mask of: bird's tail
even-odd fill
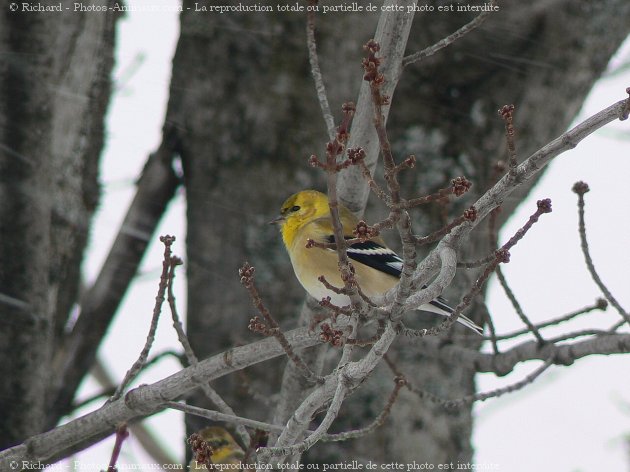
[[[438,297],[437,299],[433,300],[427,305],[423,305],[421,309],[447,317],[448,317],[452,314],[453,310],[450,306],[446,304],[442,297]],[[483,335],[483,329],[463,314],[459,314],[457,321],[461,324],[474,331],[479,335]]]

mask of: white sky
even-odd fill
[[[503,269],[524,309],[534,321],[542,321],[593,303],[600,295],[584,268],[577,231],[576,199],[570,188],[576,180],[586,180],[590,186],[586,207],[587,231],[595,263],[602,277],[624,307],[630,307],[626,268],[630,266],[630,252],[627,247],[630,224],[626,182],[630,173],[630,122],[616,122],[554,161],[542,181],[503,231],[503,241],[522,225],[535,209],[535,200],[550,197],[554,212],[544,217],[512,252],[511,262]],[[630,433],[629,361],[627,355],[584,359],[569,368],[552,367],[535,384],[520,392],[475,405],[474,463],[499,465],[497,470],[513,472],[539,470],[578,471],[627,470],[630,460],[623,438]],[[93,280],[116,233],[134,191],[133,184],[149,153],[159,144],[171,72],[171,61],[179,31],[177,13],[131,12],[119,23],[117,64],[114,76],[121,82],[109,112],[107,144],[101,171],[104,191],[84,272]],[[139,354],[147,332],[161,264],[162,245],[153,244],[142,266],[143,274],[128,293],[100,356],[118,382]],[[184,431],[180,413],[166,411],[146,422],[177,461],[182,458]],[[624,89],[630,85],[630,72],[618,77],[602,80],[591,93],[577,121],[624,97]],[[521,328],[520,322],[494,281],[488,302],[499,333]],[[174,251],[184,257],[184,198],[179,194],[157,232],[178,235]],[[112,437],[75,456],[80,467],[95,462],[106,468],[114,441]],[[479,391],[486,391],[518,380],[537,367],[538,363],[524,364],[503,380],[487,374],[477,376]],[[153,353],[179,347],[167,312],[161,321]],[[617,320],[611,308],[604,314],[597,312],[575,322],[572,328],[607,327]],[[121,463],[136,464],[151,463],[133,438],[125,442]],[[170,360],[142,375],[138,383],[151,383],[180,369]],[[177,277],[179,313],[185,313],[184,269]],[[101,389],[89,378],[84,384],[78,397],[85,397]],[[620,58],[630,58],[630,42],[626,43]],[[155,4],[175,5],[174,0],[151,1]]]

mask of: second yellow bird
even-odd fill
[[[212,464],[227,464],[235,466],[240,466],[246,454],[233,437],[225,428],[217,426],[213,426],[203,429],[197,433],[208,443],[212,450],[212,454],[210,457]],[[189,465],[189,470],[197,471],[208,470],[205,464],[198,463],[194,458]],[[241,470],[241,467],[216,467],[217,470]]]

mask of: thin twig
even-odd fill
[[[358,165],[359,165],[366,180],[370,188],[375,194],[378,198],[382,200],[390,209],[392,205],[391,198],[379,185],[374,179],[371,174],[370,171],[364,161],[365,160],[361,160]],[[347,151],[350,153],[351,150]]]
[[[404,377],[401,376],[394,379],[395,384],[394,388],[390,394],[386,403],[383,409],[375,419],[368,426],[354,430],[333,434],[327,434],[322,437],[320,441],[329,442],[336,442],[359,438],[364,436],[372,432],[383,425],[391,412],[391,410],[398,397],[400,390],[408,383]]]
[[[542,323],[535,324],[536,329],[540,330],[547,327],[557,325],[571,320],[582,314],[584,314],[597,309],[602,311],[606,309],[607,303],[604,299],[600,299],[594,304],[567,314]],[[498,340],[505,340],[514,338],[526,334],[531,331],[527,328],[519,330],[510,333],[499,335],[495,338]]]
[[[487,230],[489,246],[492,250],[496,250],[498,247],[498,227],[497,222],[498,216],[501,211],[501,207],[499,206],[490,212]],[[499,354],[498,340],[494,323],[484,300],[483,306],[486,313],[484,313],[490,334],[490,340],[494,354]],[[492,178],[493,184],[497,181],[502,170],[503,165],[497,163],[494,167],[494,174]]]
[[[608,332],[613,333],[614,333],[620,329],[625,323],[625,320],[621,320],[613,325],[611,328],[609,328]]]
[[[296,354],[291,345],[284,335],[279,325],[265,306],[254,284],[254,278],[255,268],[246,262],[239,270],[240,280],[244,287],[248,290],[251,299],[254,305],[263,316],[266,322],[271,328],[270,332],[280,344],[289,358],[299,369],[307,380],[314,382],[321,382],[322,378],[312,371],[308,365]]]
[[[364,75],[364,80],[369,82],[371,92],[374,115],[374,125],[379,140],[380,148],[383,160],[384,172],[384,176],[387,183],[392,202],[395,205],[400,203],[400,187],[396,177],[400,168],[396,166],[387,134],[385,126],[385,119],[383,111],[383,105],[389,105],[389,97],[383,94],[381,90],[386,78],[378,69],[382,59],[376,56],[380,51],[380,46],[375,40],[369,40],[363,48],[368,52],[367,57],[363,59]]]
[[[237,426],[243,426],[278,433],[282,432],[284,426],[279,426],[250,419],[231,414],[225,414],[220,412],[197,407],[183,403],[170,401],[164,403],[164,406],[168,408],[178,410],[190,415],[201,417],[218,422],[224,422],[233,424]]]
[[[537,341],[542,345],[545,341],[536,326],[528,318],[508,283],[500,267],[496,266],[495,272],[500,284],[513,307],[521,320],[533,334]]]
[[[445,399],[429,392],[417,388],[410,384],[406,385],[408,389],[416,394],[421,398],[425,398],[446,408],[452,409],[456,409],[468,404],[471,404],[477,401],[483,401],[517,391],[532,383],[553,364],[553,358],[548,358],[541,366],[521,380],[510,385],[486,392],[482,392],[470,395],[457,399]]]
[[[547,342],[556,344],[560,342],[587,336],[594,336],[603,337],[612,335],[615,333],[608,330],[592,329],[587,329],[578,331],[566,333],[556,337],[550,338]]]
[[[603,282],[596,270],[591,256],[586,235],[585,216],[584,207],[585,203],[584,198],[584,194],[590,190],[588,186],[585,182],[578,182],[573,186],[573,190],[578,196],[579,233],[581,242],[581,247],[588,270],[597,286],[608,301],[618,312],[627,323],[630,324],[630,314],[622,307]]]
[[[387,229],[393,229],[396,224],[398,220],[398,213],[394,211],[390,211],[389,215],[383,220],[372,225],[371,227],[375,234],[378,234]]]
[[[177,306],[173,288],[175,276],[175,268],[183,263],[181,259],[172,255],[169,261],[169,265],[167,293],[167,298],[172,318],[174,328],[177,334],[179,342],[183,346],[186,358],[188,362],[192,367],[196,367],[199,363],[198,359],[191,346],[188,338],[184,330],[178,314]],[[212,388],[208,382],[201,379],[198,383],[205,396],[223,413],[230,415],[235,415],[234,411],[222,397]],[[248,443],[252,440],[246,429],[241,426],[237,426],[237,432],[243,442]]]
[[[121,397],[124,390],[129,383],[143,368],[146,363],[150,350],[154,341],[162,305],[165,299],[165,294],[168,283],[168,275],[170,266],[171,246],[175,240],[174,236],[165,235],[160,237],[160,241],[164,244],[164,252],[161,275],[157,294],[155,300],[151,322],[148,334],[143,348],[138,358],[127,372],[123,380],[116,390],[116,391],[109,401],[114,401]]]
[[[461,302],[454,308],[452,313],[442,322],[438,326],[423,330],[417,334],[422,337],[427,336],[436,336],[450,328],[457,320],[459,316],[472,302],[475,297],[480,293],[483,286],[487,280],[499,263],[509,261],[509,252],[506,250],[497,250],[495,259],[486,267],[484,271],[477,279],[467,294],[463,298]]]
[[[498,111],[500,115],[505,122],[506,138],[508,157],[508,162],[509,174],[511,178],[516,178],[517,172],[517,166],[518,164],[515,147],[515,134],[513,122],[514,105],[505,105]]]
[[[412,282],[414,273],[417,267],[416,259],[417,253],[415,239],[412,233],[411,223],[411,219],[407,210],[402,210],[397,225],[398,232],[401,238],[403,253],[403,263],[400,280],[396,297],[392,305],[391,314],[391,320],[394,321],[401,319],[404,313],[404,309],[405,302],[409,297],[413,288]]]
[[[349,344],[353,344],[362,347],[372,345],[376,343],[384,333],[385,326],[383,320],[379,320],[377,331],[373,336],[367,339],[353,339],[345,341]]]
[[[537,200],[537,211],[533,214],[530,217],[524,226],[517,231],[502,247],[502,249],[509,250],[516,245],[539,219],[542,214],[549,213],[552,211],[550,199]]]
[[[457,267],[459,267],[470,269],[479,267],[487,264],[495,258],[494,252],[498,247],[498,241],[497,218],[501,210],[501,207],[497,207],[491,211],[488,220],[488,229],[487,227],[489,245],[492,252],[483,258],[474,261],[464,262],[458,262]]]
[[[352,308],[348,305],[341,307],[336,305],[331,302],[331,298],[329,296],[319,301],[319,304],[321,307],[329,309],[332,313],[325,317],[327,318],[330,317],[334,323],[336,322],[338,315],[345,315],[350,317],[352,313]]]
[[[485,301],[480,303],[483,313],[483,318],[488,328],[490,335],[486,338],[485,336],[484,339],[488,339],[489,338],[494,354],[499,354],[500,352],[498,345],[498,339],[495,326],[486,304]]]
[[[456,218],[450,223],[436,231],[426,236],[414,236],[415,244],[419,246],[432,243],[436,241],[452,231],[456,227],[467,221],[474,221],[477,216],[475,208],[473,207],[465,210],[463,214]]]
[[[189,364],[193,366],[198,364],[198,359],[193,350],[190,344],[179,317],[174,293],[173,288],[173,284],[175,276],[175,268],[183,263],[181,259],[177,257],[171,257],[169,261],[169,269],[167,279],[167,297],[173,323],[173,326],[177,334],[180,343],[184,349],[185,356]]]
[[[466,261],[458,262],[457,265],[458,268],[462,268],[471,269],[480,267],[487,264],[493,260],[495,256],[494,252],[482,258],[474,261]]]
[[[405,169],[413,168],[415,164],[415,156],[410,156],[397,166],[395,162],[385,124],[385,118],[382,107],[389,104],[389,97],[382,94],[382,87],[385,81],[384,75],[379,71],[380,59],[375,56],[380,50],[380,45],[372,40],[366,44],[365,48],[368,54],[363,63],[365,73],[364,78],[370,85],[374,114],[374,125],[379,141],[384,168],[384,177],[387,184],[388,195],[391,202],[390,213],[387,220],[396,225],[402,242],[403,250],[403,261],[396,296],[392,304],[390,318],[393,322],[403,317],[405,301],[409,298],[412,288],[412,280],[416,267],[416,241],[411,229],[411,220],[400,195],[400,185],[398,179],[398,174]]]
[[[315,86],[317,96],[325,123],[327,128],[329,139],[333,141],[335,134],[335,129],[334,120],[329,103],[319,64],[317,49],[317,44],[315,38],[315,20],[316,14],[313,8],[307,11],[306,32],[310,66]],[[309,6],[317,5],[318,0],[309,0]]]
[[[511,385],[487,392],[478,393],[466,396],[459,399],[446,399],[425,390],[418,389],[407,381],[405,385],[408,389],[416,394],[422,399],[427,399],[437,404],[439,404],[447,408],[456,408],[478,401],[484,401],[487,399],[500,396],[504,394],[516,391],[535,381],[547,368],[553,364],[553,357],[546,359],[543,365],[527,376],[523,379]],[[387,355],[383,357],[388,366],[398,378],[405,378],[403,374],[399,371],[392,360]]]
[[[455,401],[455,404],[460,404],[471,403],[477,401],[484,401],[490,398],[498,397],[508,393],[511,393],[521,389],[527,385],[532,383],[554,363],[553,358],[547,358],[541,366],[521,380],[513,384],[490,391],[474,394]]]
[[[435,327],[425,330],[423,336],[435,336],[448,329],[454,323],[465,308],[469,306],[473,299],[480,293],[481,289],[491,274],[501,262],[505,263],[509,262],[510,255],[509,250],[518,243],[538,220],[542,214],[551,212],[551,199],[544,199],[537,201],[537,209],[535,213],[531,215],[525,225],[518,230],[500,249],[495,252],[495,259],[487,265],[483,273],[477,279],[469,291],[463,298],[461,302],[456,306],[450,316],[439,325]]]
[[[433,202],[439,201],[453,194],[459,197],[465,193],[471,188],[472,184],[469,180],[464,177],[458,177],[451,180],[451,186],[439,190],[433,194],[421,197],[405,200],[403,203],[404,208],[410,209],[411,208]]]
[[[129,435],[126,423],[123,423],[116,428],[115,442],[110,459],[107,471],[110,472],[117,472],[116,464],[120,455],[121,450],[123,442]]]
[[[180,365],[185,366],[185,359],[184,361],[185,356],[180,353],[173,350],[165,350],[149,358],[148,359],[144,367],[146,369],[151,366],[158,363],[165,358],[170,357],[175,358]]]
[[[350,125],[355,112],[354,104],[345,102],[342,108],[343,114],[343,119],[337,130],[334,139],[329,142],[326,147],[327,194],[334,239],[339,265],[339,272],[344,285],[344,293],[349,296],[352,305],[356,312],[360,313],[364,311],[362,300],[358,295],[356,278],[346,251],[348,246],[345,239],[339,212],[339,203],[337,193],[337,176],[339,169],[336,164],[338,156],[342,154],[345,148],[349,134]]]
[[[498,11],[497,0],[491,0],[488,4],[488,8],[468,23],[457,30],[453,33],[442,39],[433,45],[426,48],[416,53],[404,57],[402,63],[403,67],[435,54],[440,50],[446,47],[480,26],[493,11]]]

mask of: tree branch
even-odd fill
[[[418,344],[419,354],[425,355],[432,358],[439,358],[444,362],[456,362],[478,372],[491,372],[503,377],[512,371],[517,364],[530,360],[545,360],[552,358],[555,365],[570,365],[577,360],[592,355],[601,355],[624,354],[630,352],[630,334],[610,334],[608,335],[601,335],[580,341],[557,345],[546,343],[543,347],[535,341],[527,341],[499,354],[483,353],[454,344],[440,346],[440,339],[430,338],[425,338]]]
[[[107,404],[95,411],[47,432],[32,437],[23,443],[0,452],[0,463],[45,461],[53,457],[60,459],[65,451],[72,451],[74,445],[81,443],[84,448],[114,432],[116,425],[155,413],[167,407],[167,402],[173,401],[198,386],[198,377],[211,381],[241,369],[285,354],[274,338],[269,338],[221,353],[200,362],[196,368],[189,367],[153,384],[141,386],[128,392],[125,397]],[[456,362],[478,372],[492,372],[498,375],[507,375],[518,363],[536,359],[542,360],[553,359],[553,364],[570,365],[576,360],[591,355],[608,355],[630,353],[630,334],[612,334],[599,336],[570,344],[541,346],[535,341],[525,342],[497,355],[479,352],[462,346],[451,344],[444,345],[442,340],[434,338],[422,338],[417,347],[420,354],[447,362]],[[348,364],[343,369],[348,388],[352,390],[378,362],[396,334],[389,322],[383,334],[366,356],[359,361]],[[326,382],[312,393],[296,412],[291,422],[302,417],[303,431],[306,431],[312,414],[328,399],[332,398],[339,380],[334,376],[329,376]],[[308,328],[300,328],[286,333],[286,337],[294,346],[302,348],[313,346],[320,342],[318,336],[309,332]]]
[[[134,420],[163,410],[167,402],[175,400],[198,386],[198,379],[203,378],[208,382],[244,368],[285,354],[284,350],[275,339],[268,338],[245,346],[237,347],[199,362],[196,367],[189,367],[151,385],[143,385],[129,391],[124,397],[103,406],[97,410],[46,432],[32,437],[21,444],[0,452],[0,464],[6,464],[12,461],[43,462],[53,457],[58,460],[64,457],[64,451],[73,451],[73,446],[80,443],[85,448],[113,432],[117,424]],[[303,348],[313,346],[320,343],[319,337],[306,328],[302,328],[285,333],[290,344]]]
[[[407,14],[407,7],[414,6],[416,2],[412,0],[385,0],[384,8],[391,7],[388,11],[381,14],[374,38],[383,51],[388,51],[381,59],[379,70],[385,77],[385,81],[382,87],[382,94],[388,96],[390,104],[402,71],[402,60],[414,15],[413,11]],[[349,149],[362,147],[366,154],[365,163],[370,172],[374,173],[380,147],[376,131],[373,125],[373,107],[371,95],[370,84],[364,81],[361,86],[350,138],[347,147]],[[369,194],[369,189],[360,166],[351,166],[339,175],[338,188],[340,200],[351,210],[356,213],[362,213],[366,205]],[[382,107],[383,121],[386,123],[390,108],[389,104]],[[402,7],[401,11],[393,12],[392,5]]]
[[[433,55],[442,49],[453,43],[480,26],[485,21],[489,14],[495,11],[498,11],[497,0],[492,0],[488,4],[489,8],[482,12],[472,20],[451,34],[432,45],[416,53],[404,57],[402,64],[405,67],[416,62],[420,61],[425,58]]]

